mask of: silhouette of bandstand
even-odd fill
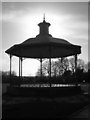
[[[75,58],[75,71],[77,68],[77,55],[81,53],[81,46],[76,45],[72,44],[66,40],[58,38],[52,37],[51,33],[50,35],[49,33],[49,29],[50,23],[46,22],[45,20],[45,16],[44,16],[43,20],[44,21],[38,24],[39,28],[39,34],[34,38],[30,38],[19,44],[16,44],[5,51],[8,55],[9,53],[10,59],[10,75],[11,77],[12,67],[12,58],[13,56],[17,56],[19,59],[19,80],[21,80],[22,76],[22,64],[23,58],[31,58],[38,59],[40,60],[40,64],[41,68],[40,67],[41,79],[42,77],[42,60],[46,58],[50,59],[49,60],[49,68],[50,66],[49,71],[50,69],[49,76],[51,80],[51,59],[54,58],[61,58],[63,61],[63,57],[74,56]]]

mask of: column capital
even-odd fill
[[[23,58],[21,57],[19,57],[22,62]]]
[[[11,54],[9,54],[9,55],[11,59],[13,55]]]

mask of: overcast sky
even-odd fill
[[[43,16],[44,12],[45,14],[46,21],[51,23],[50,30],[49,30],[53,37],[63,38],[74,44],[82,46],[82,52],[80,56],[79,54],[79,58],[83,59],[86,63],[88,59],[88,3],[82,2],[78,3],[78,2],[75,3],[71,2],[73,3],[68,2],[60,3],[54,2],[56,3],[45,3],[33,2],[35,3],[27,2],[3,2],[2,5],[2,46],[3,66],[3,70],[9,70],[9,56],[4,51],[13,45],[18,43],[18,44],[31,37],[35,37],[39,32],[39,28],[38,28],[37,24],[43,21]],[[37,70],[37,69],[39,66],[39,62],[36,60],[24,60],[23,65],[23,73],[24,75],[29,74],[33,75]],[[18,58],[14,57],[13,58],[13,70],[17,71],[18,73]],[[27,66],[31,66],[31,68],[29,67]],[[0,20],[1,22],[1,18]],[[1,58],[0,60],[1,62]]]

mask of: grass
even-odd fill
[[[35,119],[40,118],[38,119],[49,118],[60,118],[60,119],[61,120],[61,118],[68,118],[71,114],[77,111],[90,103],[90,95],[89,97],[81,93],[73,94],[73,91],[71,95],[57,95],[56,95],[52,97],[50,96],[37,96],[39,95],[35,96],[36,95],[29,97],[31,96],[24,97],[26,96],[16,96],[5,94],[3,96],[2,115],[3,119],[22,119],[22,118],[26,119],[30,118],[29,119],[33,118]],[[53,96],[53,91],[52,94]],[[48,92],[47,93],[48,95]]]
[[[3,104],[3,110],[2,108],[3,112],[3,118],[10,119],[10,118],[12,119],[17,118],[15,119],[20,118],[18,119],[26,118],[24,119],[29,118],[37,118],[35,119],[40,118],[66,118],[71,114],[76,111],[82,108],[86,105],[88,104],[88,99],[82,95],[75,95],[77,96],[61,97],[52,98],[38,97],[39,98],[35,97],[25,97],[27,98],[20,97],[16,98],[16,97],[11,98],[11,99],[9,98],[7,102],[6,100],[6,104]]]

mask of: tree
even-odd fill
[[[69,61],[69,68],[72,72],[73,74],[75,70],[75,58],[70,58]]]
[[[69,68],[74,74],[75,70],[75,58],[70,58],[69,61]],[[85,70],[85,64],[83,60],[81,59],[77,59],[77,68]]]
[[[2,76],[9,76],[10,75],[10,71],[2,71]],[[11,74],[11,76],[16,76],[16,72],[14,71],[12,71]]]
[[[90,70],[90,60],[88,63],[88,70]]]
[[[61,59],[60,58],[55,61],[52,61],[51,64],[51,76],[62,76],[64,73],[65,72],[69,70],[73,73],[75,72],[75,58],[71,58],[69,59],[65,58]],[[49,76],[50,70],[50,66],[48,65],[50,65],[48,60],[45,60],[42,65],[42,75],[45,76]],[[84,71],[85,67],[85,64],[83,60],[82,59],[78,59],[77,62],[77,68],[81,69],[82,70],[83,69]],[[37,76],[40,76],[40,69],[38,69],[37,74]]]
[[[63,61],[63,66],[64,72],[68,70],[69,70],[69,62],[67,58],[64,58]]]
[[[90,79],[89,81],[90,77],[90,60],[86,65],[85,63],[85,67],[84,78],[85,82],[86,82],[90,83]]]
[[[77,68],[82,69],[84,70],[85,68],[85,64],[83,60],[82,59],[78,59],[77,62]]]
[[[41,70],[40,67],[37,71],[36,76],[41,76]],[[42,71],[42,76],[45,76],[45,72]]]
[[[60,76],[66,71],[69,69],[69,63],[67,58],[62,58],[64,59],[58,59],[55,64],[55,65],[57,69],[57,74]]]
[[[84,65],[84,71],[87,72],[88,72],[89,69],[90,71],[90,61],[88,62]]]
[[[58,69],[59,65],[58,67],[58,62],[56,61],[52,61],[52,76],[56,76],[54,77],[58,76],[58,72],[59,70]]]
[[[60,76],[66,71],[69,69],[69,63],[67,58],[64,58],[62,62],[61,59],[57,59],[56,61],[52,61],[51,64],[51,76]],[[49,76],[50,69],[49,62],[48,60],[47,60],[43,62],[42,67],[42,72],[43,76]],[[40,76],[40,69],[38,69],[37,76]]]
[[[49,62],[50,61],[46,60],[42,63],[42,72],[42,76],[49,76]],[[41,70],[40,68],[39,68],[36,74],[38,76],[40,76],[41,74],[40,70]]]
[[[84,69],[82,69],[79,67],[78,67],[75,73],[77,81],[78,82],[83,82],[84,75],[83,70]]]

